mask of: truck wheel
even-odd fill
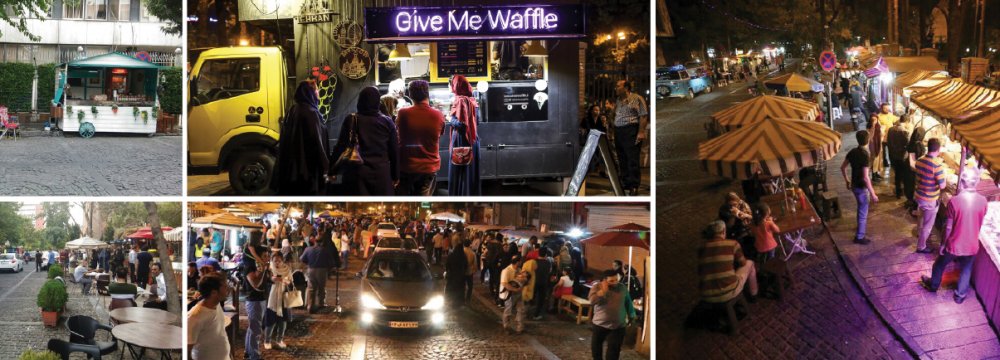
[[[236,160],[232,163],[229,169],[229,176],[230,184],[235,192],[240,195],[259,195],[264,193],[268,190],[276,159],[270,154],[262,150],[250,150],[238,156]]]

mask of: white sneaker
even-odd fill
[[[276,344],[279,349],[283,349],[287,348],[287,344],[283,341],[281,341]]]
[[[263,343],[264,349],[268,350],[272,349],[272,344],[268,342]]]

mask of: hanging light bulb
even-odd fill
[[[394,49],[390,52],[389,56],[388,61],[403,61],[413,59],[409,51],[408,46],[404,43],[396,43]]]
[[[529,57],[548,57],[547,50],[541,44],[539,40],[534,40],[530,42],[528,47],[522,56]]]

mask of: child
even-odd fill
[[[762,264],[768,260],[774,257],[777,244],[774,238],[774,234],[780,232],[780,230],[771,216],[771,209],[764,203],[758,203],[753,210],[753,222],[751,227],[751,231],[755,240],[755,247],[758,253],[758,264]]]
[[[560,298],[565,295],[573,295],[573,285],[574,283],[570,275],[572,271],[570,267],[563,267],[561,271],[561,276],[555,285],[552,296],[553,301],[552,310],[556,307]]]

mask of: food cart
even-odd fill
[[[63,116],[59,125],[63,131],[78,132],[82,137],[90,138],[98,131],[103,132],[149,134],[155,133],[158,109],[158,99],[157,94],[160,66],[142,60],[116,53],[110,53],[92,57],[77,59],[57,67],[56,88],[53,104],[63,109]]]

